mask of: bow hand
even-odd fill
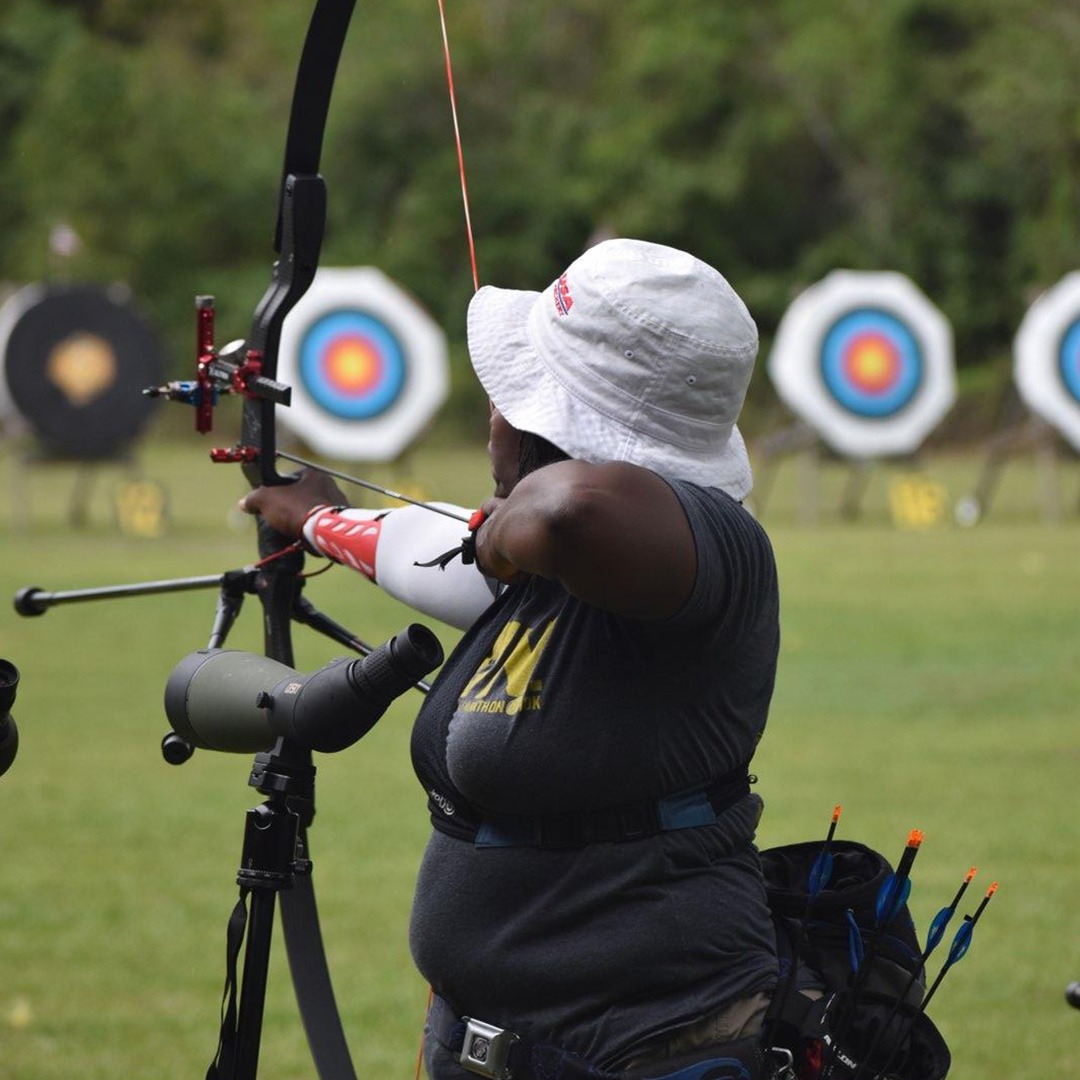
[[[263,485],[254,488],[239,500],[238,507],[242,512],[260,515],[267,524],[282,536],[291,541],[300,539],[305,521],[313,509],[319,506],[347,506],[348,501],[341,490],[331,478],[316,470],[305,469],[298,474],[295,481],[287,484]]]

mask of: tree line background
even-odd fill
[[[598,233],[639,236],[685,248],[720,268],[746,298],[767,342],[794,293],[836,267],[898,270],[910,275],[952,320],[961,375],[969,385],[1006,370],[1012,337],[1033,295],[1076,267],[1080,248],[1080,6],[1068,0],[777,0],[571,0],[541,4],[507,0],[446,0],[481,282],[540,289]],[[166,338],[177,374],[191,364],[194,294],[218,294],[222,340],[241,335],[267,279],[288,106],[312,0],[3,0],[0,11],[0,280],[13,284],[53,277],[125,282]],[[331,196],[324,265],[377,265],[414,293],[447,331],[457,363],[457,409],[471,405],[463,347],[465,306],[472,289],[435,0],[360,0],[338,77],[323,160]],[[63,222],[83,241],[77,253],[61,259],[49,250],[50,231]]]

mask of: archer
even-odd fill
[[[413,730],[412,755],[434,825],[417,884],[411,927],[413,958],[436,992],[427,1028],[426,1059],[433,1080],[479,1075],[524,1077],[617,1075],[687,1077],[732,1061],[748,1076],[760,1075],[760,1030],[777,974],[773,938],[753,836],[763,804],[749,788],[748,766],[765,725],[778,655],[778,588],[772,550],[762,529],[740,503],[752,486],[748,458],[736,424],[757,352],[757,330],[741,299],[718,272],[686,253],[640,241],[614,239],[588,250],[543,294],[483,287],[470,304],[468,326],[471,362],[491,402],[489,450],[495,489],[473,520],[474,563],[443,559],[444,573],[420,566],[460,537],[460,526],[413,506],[384,512],[352,509],[328,477],[306,471],[295,484],[260,486],[241,501],[278,532],[355,569],[417,609],[468,629],[426,697]]]

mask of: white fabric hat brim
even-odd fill
[[[542,436],[573,458],[591,462],[624,461],[643,466],[662,476],[719,488],[740,501],[752,490],[752,473],[744,441],[735,423],[720,444],[702,452],[660,441],[634,429],[617,415],[619,402],[613,401],[611,411],[603,411],[578,396],[552,372],[531,337],[528,318],[541,293],[484,286],[474,295],[468,310],[468,343],[472,365],[488,397],[513,427]]]

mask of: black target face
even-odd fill
[[[163,382],[164,364],[160,343],[148,324],[126,303],[95,286],[31,287],[18,293],[5,304],[0,322],[7,332],[0,331],[4,383],[10,406],[22,416],[50,451],[80,458],[112,457],[137,436],[151,416],[155,404],[141,393],[145,387]]]

